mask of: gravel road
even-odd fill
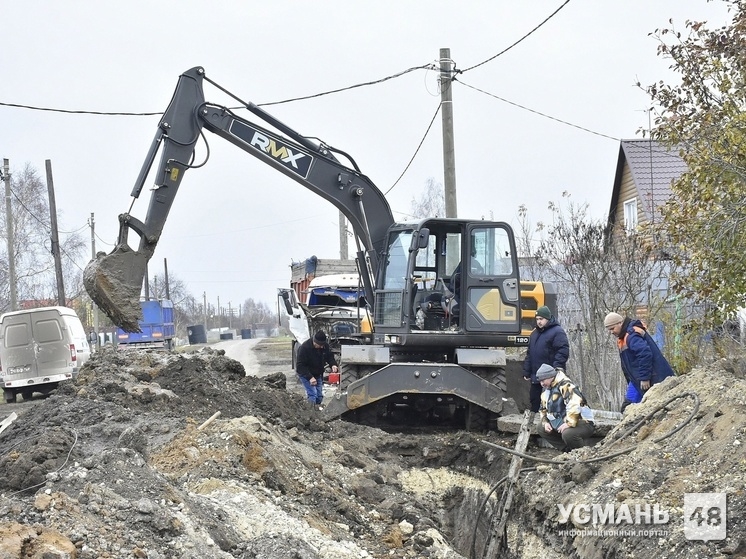
[[[226,356],[239,362],[244,366],[247,376],[255,376],[259,377],[267,375],[261,372],[258,360],[253,350],[256,345],[261,341],[261,338],[253,338],[251,339],[245,339],[223,340],[214,344],[210,344],[213,349],[220,350],[224,350]]]

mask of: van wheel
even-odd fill
[[[33,391],[31,390],[25,390],[21,392],[23,400],[26,401],[30,401],[33,397]]]
[[[4,393],[4,397],[6,404],[8,404],[15,403],[16,399],[16,397],[15,393],[11,390],[5,390]]]

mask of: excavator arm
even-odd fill
[[[93,301],[121,328],[129,332],[139,331],[138,322],[140,314],[139,298],[148,262],[153,255],[177,192],[186,171],[197,166],[193,162],[195,147],[205,129],[229,141],[334,204],[348,219],[358,240],[357,258],[368,301],[372,304],[374,295],[371,274],[375,275],[378,265],[377,256],[383,249],[387,230],[394,222],[390,208],[383,194],[357,167],[352,158],[299,134],[252,103],[246,103],[233,96],[266,125],[280,132],[275,132],[239,117],[226,107],[205,102],[203,84],[205,80],[227,93],[224,89],[207,78],[202,67],[194,67],[180,76],[172,99],[158,126],[156,134],[131,194],[134,199],[139,197],[159,151],[162,157],[155,171],[154,184],[146,216],[142,221],[127,213],[119,215],[120,227],[117,245],[110,254],[100,253],[89,263],[84,272],[84,284]],[[134,231],[141,237],[137,250],[133,250],[128,243],[129,229]],[[333,154],[345,155],[352,164],[352,168],[341,163]]]

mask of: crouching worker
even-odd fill
[[[300,381],[304,386],[309,403],[320,410],[323,399],[323,376],[325,364],[330,364],[332,373],[338,373],[336,361],[327,341],[326,334],[319,329],[314,336],[301,344],[298,350],[296,365],[296,372]]]
[[[563,372],[547,364],[542,364],[538,370],[536,376],[542,387],[541,403],[540,410],[541,423],[538,428],[538,434],[559,450],[567,451],[585,446],[595,430],[592,413],[579,389]]]

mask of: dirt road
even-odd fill
[[[264,376],[260,370],[259,362],[254,351],[254,349],[262,339],[258,338],[246,339],[222,340],[219,342],[210,345],[213,349],[225,351],[226,356],[239,362],[244,366],[247,376],[255,376],[259,377]]]

